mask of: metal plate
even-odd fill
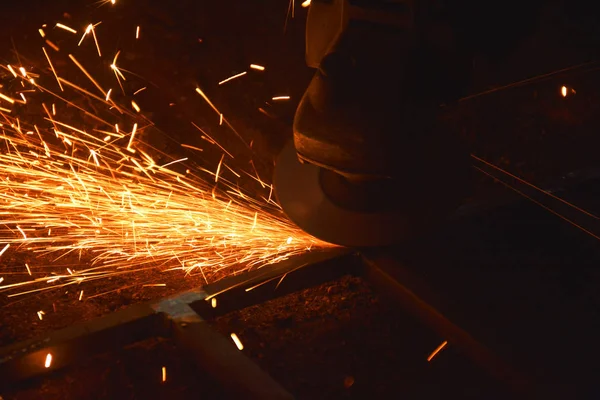
[[[319,167],[307,163],[303,164],[299,162],[292,141],[285,146],[277,159],[274,177],[275,192],[279,202],[287,216],[304,231],[322,240],[336,244],[353,247],[368,247],[389,245],[400,241],[412,233],[406,213],[401,210],[395,210],[377,213],[362,213],[341,208],[335,204],[324,194],[320,184],[319,173]]]

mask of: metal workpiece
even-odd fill
[[[116,312],[0,349],[0,390],[8,388],[20,382],[71,366],[95,355],[115,350],[136,342],[155,337],[169,338],[207,374],[211,375],[230,395],[256,399],[289,399],[293,397],[235,347],[233,341],[218,335],[198,313],[209,318],[266,301],[272,298],[336,278],[345,273],[355,271],[358,258],[351,250],[343,248],[332,248],[328,250],[314,251],[259,269],[227,278],[210,285],[152,302],[137,304]],[[212,300],[218,296],[218,307],[214,309]],[[283,279],[292,274],[293,279]]]

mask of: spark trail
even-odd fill
[[[0,72],[3,84],[0,88],[0,229],[0,247],[5,251],[29,252],[38,258],[26,267],[4,267],[0,273],[0,290],[12,296],[131,273],[141,274],[150,269],[182,271],[187,274],[200,274],[207,282],[248,269],[259,268],[314,248],[330,246],[307,235],[285,219],[270,196],[270,185],[261,183],[266,191],[264,196],[250,196],[225,176],[224,171],[235,171],[221,159],[213,171],[201,169],[186,171],[186,157],[161,164],[155,162],[150,144],[143,141],[140,132],[152,123],[139,114],[139,106],[131,100],[119,103],[110,97],[111,89],[90,74],[85,66],[86,60],[78,60],[76,55],[67,54],[81,82],[72,79],[68,72],[57,70],[47,50],[41,49],[46,68],[17,65],[2,65]],[[116,65],[118,52],[106,73],[122,88],[123,71]],[[81,267],[72,269],[61,266],[60,259],[75,253],[81,260]],[[53,83],[55,90],[43,86],[42,81]]]

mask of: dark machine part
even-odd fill
[[[360,247],[392,244],[414,236],[440,222],[459,205],[466,195],[470,184],[470,154],[457,133],[443,126],[439,118],[444,105],[456,100],[464,94],[469,85],[473,55],[490,53],[482,39],[487,39],[498,55],[510,48],[535,25],[532,21],[540,0],[519,8],[515,0],[493,7],[497,16],[475,1],[396,0],[317,0],[312,2],[306,26],[306,59],[308,66],[317,70],[298,106],[294,121],[293,149],[286,148],[278,159],[275,175],[276,194],[285,212],[299,227],[323,240],[337,244]],[[485,15],[501,18],[500,24],[519,20],[510,33],[486,19]],[[504,9],[517,14],[512,20]]]

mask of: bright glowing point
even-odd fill
[[[251,64],[250,67],[251,68],[256,70],[263,71],[265,70],[265,67],[260,65],[255,64]]]
[[[240,351],[243,350],[244,347],[242,343],[238,337],[235,333],[231,333],[231,337],[237,347]]]
[[[274,101],[289,100],[290,98],[290,96],[275,96],[277,97],[273,97],[272,100]]]
[[[51,353],[48,353],[46,356],[44,365],[46,369],[50,367],[52,362],[52,358],[53,358]]]
[[[305,8],[309,7],[311,4],[311,0],[306,0],[301,3],[301,5],[304,9]]]

